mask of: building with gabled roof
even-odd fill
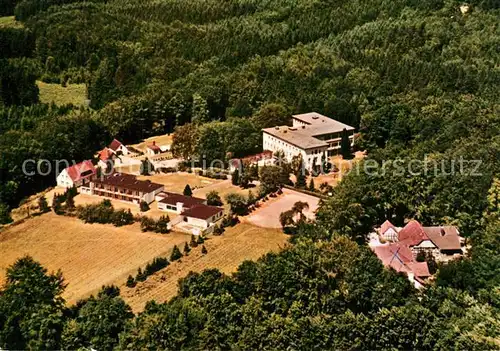
[[[108,176],[97,177],[91,181],[87,187],[82,187],[80,192],[87,194],[129,202],[136,204],[140,204],[141,200],[147,202],[148,204],[154,201],[157,194],[163,191],[164,185],[152,182],[148,180],[139,180],[133,175],[122,173],[115,173]]]
[[[392,268],[398,272],[404,272],[417,289],[421,287],[425,284],[425,279],[431,276],[426,262],[417,262],[411,250],[407,245],[399,243],[393,243],[391,244],[371,247],[374,252],[384,265],[384,266]]]
[[[158,154],[162,152],[161,148],[158,145],[157,146],[155,141],[153,141],[153,143],[149,145],[146,146],[146,153],[151,154],[149,155],[154,155]]]
[[[66,168],[57,175],[56,180],[58,186],[66,188],[70,188],[74,186],[78,187],[89,183],[96,174],[97,172],[91,160],[86,160],[82,162]]]
[[[127,147],[122,143],[116,139],[113,139],[113,140],[108,147],[110,149],[117,154],[129,155],[129,151]]]
[[[381,226],[378,230],[378,233],[384,240],[392,242],[398,241],[398,231],[399,229],[395,226],[388,220],[386,220]]]

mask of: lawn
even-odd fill
[[[14,16],[7,16],[3,17],[0,17],[0,28],[4,28],[8,27],[15,28],[22,28],[23,26],[24,25],[20,22],[16,21]]]
[[[111,225],[91,224],[86,224],[75,218],[48,213],[41,216],[29,219],[22,223],[4,230],[0,235],[0,286],[5,280],[5,268],[14,263],[16,259],[25,255],[30,255],[40,262],[50,271],[61,269],[65,280],[68,285],[63,295],[69,303],[74,303],[78,300],[98,291],[103,284],[115,284],[120,285],[125,282],[128,275],[136,273],[138,267],[143,267],[156,256],[165,256],[169,258],[172,246],[182,244],[190,238],[184,234],[174,232],[164,235],[140,232],[138,223],[128,226],[118,228]]]
[[[148,176],[140,176],[136,179],[143,180],[149,180],[156,183],[163,184],[165,187],[165,191],[180,193],[182,193],[186,185],[189,184],[192,190],[205,187],[222,182],[222,180],[213,179],[205,177],[199,176],[193,173],[181,172],[176,173],[160,174],[156,174]]]
[[[37,81],[37,83],[39,90],[40,101],[43,103],[54,103],[59,106],[67,104],[72,104],[77,106],[84,105],[86,98],[86,88],[85,84],[69,84],[65,87],[62,87],[61,84],[53,84],[45,83],[41,81]]]
[[[154,141],[158,146],[171,145],[172,143],[173,134],[164,134],[166,135],[155,136],[145,139],[144,141],[137,144],[129,145],[143,152],[147,151],[146,150],[146,146],[149,145],[153,144]]]
[[[140,283],[134,288],[128,288],[124,285],[120,286],[122,296],[135,312],[142,311],[146,302],[153,299],[159,302],[166,301],[175,296],[177,292],[179,279],[186,276],[190,271],[199,272],[214,267],[227,274],[233,273],[244,260],[256,260],[263,255],[271,251],[277,252],[286,245],[288,238],[281,230],[262,228],[245,223],[241,223],[229,229],[221,236],[210,236],[204,244],[208,251],[207,255],[202,255],[200,246],[191,250],[189,255],[184,257],[179,261],[173,263],[164,269],[151,276],[144,282]]]

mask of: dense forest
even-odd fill
[[[215,158],[241,157],[261,150],[260,129],[287,122],[290,114],[316,111],[358,128],[356,147],[369,155],[362,163],[396,161],[405,166],[428,158],[441,169],[437,175],[420,168],[413,174],[394,172],[394,162],[374,172],[352,172],[334,190],[332,198],[322,201],[315,223],[300,224],[290,247],[278,254],[269,254],[255,263],[245,262],[232,277],[213,270],[191,275],[180,282],[178,296],[167,304],[150,303],[143,314],[134,316],[113,287],[68,309],[60,298],[64,285],[61,275],[51,275],[27,257],[9,269],[7,284],[0,293],[0,347],[11,349],[45,349],[91,347],[98,349],[209,349],[234,347],[244,349],[499,349],[500,267],[500,209],[500,3],[496,0],[470,0],[466,6],[459,0],[225,0],[91,0],[0,0],[0,16],[14,16],[23,26],[0,27],[0,222],[10,222],[9,211],[27,196],[55,183],[54,174],[26,176],[22,169],[24,159],[83,160],[116,137],[127,143],[176,130],[192,148],[190,154]],[[465,259],[440,267],[434,284],[423,291],[414,291],[404,277],[385,269],[363,244],[370,229],[388,219],[399,225],[411,217],[429,225],[454,224],[474,247]],[[40,103],[36,80],[58,84],[86,83],[89,106],[55,106]],[[458,173],[455,160],[467,160]]]

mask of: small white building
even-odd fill
[[[302,153],[303,160],[309,168],[315,165],[319,165],[323,154],[330,156],[338,154],[341,148],[342,133],[347,132],[352,146],[354,145],[354,127],[345,124],[315,112],[292,116],[293,126],[279,126],[263,129],[263,149],[272,151],[273,152],[282,151],[289,162],[291,162],[293,157]]]
[[[155,196],[158,209],[178,214],[183,217],[181,220],[193,226],[205,229],[223,217],[223,208],[207,205],[205,199],[198,198],[169,192],[161,192]]]
[[[161,149],[158,145],[157,146],[155,141],[153,141],[153,143],[149,145],[146,146],[146,153],[149,155],[154,155],[159,154],[163,151]]]
[[[113,139],[113,140],[108,147],[110,149],[116,154],[118,155],[122,154],[123,155],[127,155],[130,153],[127,147],[122,143],[116,139]]]
[[[90,160],[87,160],[82,162],[66,168],[57,175],[56,181],[58,186],[66,188],[77,187],[88,184],[93,178],[96,174],[96,169]]]

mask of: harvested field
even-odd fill
[[[112,283],[120,285],[124,282],[129,274],[135,274],[138,267],[143,267],[156,256],[170,256],[171,249],[175,244],[179,245],[190,238],[184,234],[174,232],[164,235],[141,232],[137,223],[132,225],[118,228],[111,225],[91,224],[85,224],[77,219],[48,213],[34,218],[0,232],[0,285],[5,281],[5,269],[23,255],[30,255],[40,262],[50,271],[61,269],[64,277],[68,284],[64,296],[69,303],[74,303],[78,300],[96,292],[103,285]]]
[[[142,311],[146,302],[153,299],[159,302],[166,301],[176,295],[179,279],[186,276],[190,271],[199,272],[211,268],[216,268],[227,274],[234,272],[244,260],[254,260],[271,251],[277,252],[286,245],[288,236],[282,233],[281,230],[260,228],[246,223],[241,223],[229,229],[221,236],[211,236],[204,244],[208,251],[206,255],[201,255],[201,245],[193,249],[188,256],[184,257],[179,261],[172,263],[167,267],[151,276],[144,282],[140,283],[134,288],[128,288],[124,285],[121,286],[122,297],[130,304],[135,312]]]
[[[281,228],[279,217],[281,213],[291,209],[295,203],[299,201],[306,202],[309,204],[309,209],[303,212],[305,216],[312,219],[316,216],[314,213],[318,207],[319,198],[288,189],[284,187],[283,192],[284,193],[276,198],[271,198],[266,202],[260,202],[261,206],[252,213],[244,218],[245,221],[258,226],[269,228]]]

